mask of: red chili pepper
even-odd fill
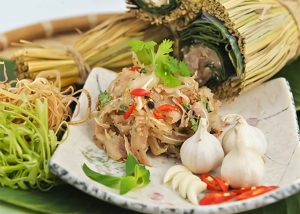
[[[133,66],[129,68],[130,71],[134,71],[135,72],[140,70],[142,68],[139,66]]]
[[[220,192],[215,192],[211,193],[207,193],[199,202],[200,205],[205,205],[218,204],[223,202],[228,201],[236,197],[237,194],[232,192],[224,192],[226,193]]]
[[[273,190],[279,187],[277,186],[260,186],[256,187],[252,189],[252,186],[251,189],[238,195],[236,199],[239,200],[243,200],[255,197],[263,194]]]
[[[146,96],[150,95],[151,91],[139,88],[135,89],[130,92],[131,95],[136,96]]]
[[[205,183],[207,184],[207,188],[208,190],[217,191],[221,191],[222,189],[220,185],[215,179],[214,177],[208,174],[202,174],[201,176],[200,174],[200,179]]]
[[[156,110],[155,111],[154,109],[153,114],[156,119],[163,119],[166,117],[160,113]]]
[[[219,186],[223,192],[227,192],[229,188],[229,184],[225,181],[224,181],[220,178],[218,177],[213,178],[215,179],[215,180],[219,185]]]
[[[123,115],[125,120],[127,120],[133,112],[134,111],[136,106],[135,102],[133,102],[126,112],[123,114],[125,115]]]
[[[177,101],[180,105],[183,101],[183,98],[182,97],[179,97],[178,96]]]
[[[159,106],[157,109],[158,111],[167,112],[179,110],[179,107],[173,104],[166,104]]]

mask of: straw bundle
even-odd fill
[[[192,49],[198,44],[209,48],[215,50],[224,62],[224,66],[214,70],[214,75],[218,77],[218,81],[214,81],[213,87],[221,98],[231,97],[240,94],[241,90],[246,90],[259,84],[273,76],[285,65],[291,60],[299,56],[300,52],[300,0],[200,0],[201,6],[199,16],[182,30],[176,32],[176,36],[180,45],[179,50],[184,59],[183,50]],[[232,66],[226,66],[229,62]],[[172,30],[177,27],[172,26]],[[168,24],[174,25],[173,22]]]
[[[128,42],[134,38],[144,40],[153,40],[158,42],[169,35],[168,31],[163,27],[152,26],[142,21],[127,13],[128,14],[116,15],[112,16],[107,20],[93,29],[82,35],[80,39],[75,43],[73,47],[65,47],[55,48],[38,46],[29,42],[22,43],[26,48],[19,51],[15,54],[17,76],[19,79],[28,78],[34,78],[41,72],[48,74],[47,78],[54,79],[57,73],[52,71],[59,71],[61,78],[61,83],[63,87],[73,83],[85,81],[86,78],[91,68],[99,66],[108,68],[116,71],[120,71],[122,67],[131,65],[131,54],[128,47]]]

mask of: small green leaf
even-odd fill
[[[191,71],[187,65],[187,64],[181,61],[180,63],[179,61],[179,74],[182,76],[187,77],[191,76],[192,72]]]
[[[126,176],[132,176],[134,173],[136,165],[140,164],[138,162],[133,155],[129,154],[127,158],[127,160],[125,164],[125,168]]]
[[[172,49],[173,41],[166,39],[159,45],[155,58],[155,60],[157,63],[166,61],[168,59],[169,55],[169,53],[170,53],[174,50]]]
[[[112,98],[108,92],[106,91],[102,92],[101,91],[98,97],[98,100],[101,107],[103,107],[109,103],[112,99]]]
[[[84,172],[88,177],[97,182],[109,187],[114,187],[119,183],[121,178],[119,177],[108,175],[104,175],[96,172],[92,170],[85,164],[84,164],[82,168]]]
[[[137,179],[135,177],[131,176],[125,176],[124,178],[123,176],[120,182],[120,193],[121,195],[125,194],[137,186]]]
[[[157,44],[157,43],[153,41],[145,42],[138,40],[131,40],[129,43],[129,45],[134,53],[136,54],[141,63],[142,63],[145,65],[149,65],[154,63],[154,48]]]

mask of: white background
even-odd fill
[[[0,9],[0,33],[30,24],[46,20],[83,15],[94,13],[117,12],[121,11],[125,11],[126,7],[125,4],[125,0],[0,0],[1,4]]]

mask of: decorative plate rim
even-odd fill
[[[300,179],[295,180],[293,183],[282,186],[279,188],[266,194],[242,201],[236,201],[224,203],[220,207],[220,204],[206,206],[184,207],[176,207],[165,205],[155,204],[151,204],[131,198],[125,197],[113,192],[103,189],[101,184],[95,185],[91,183],[87,183],[85,180],[78,178],[51,159],[49,162],[49,167],[52,173],[59,177],[64,181],[84,192],[97,198],[123,208],[145,213],[216,213],[236,213],[257,208],[271,204],[288,197],[300,191]],[[294,114],[297,132],[298,132],[298,147],[300,144],[300,136],[297,115],[293,97],[289,83],[285,78],[277,78],[269,81],[274,81],[279,79],[283,79],[287,87],[291,101],[291,107]],[[295,154],[296,148],[294,152]]]

